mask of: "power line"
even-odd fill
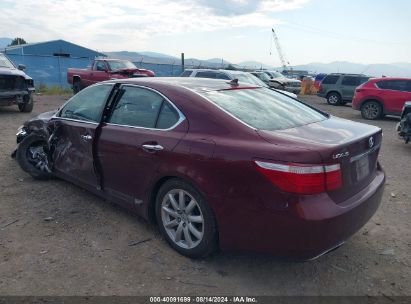
[[[329,36],[331,36],[337,39],[344,39],[352,41],[365,42],[381,44],[398,44],[400,45],[405,43],[399,42],[386,41],[376,40],[360,37],[356,37],[348,34],[339,33],[317,28],[310,26],[303,25],[293,22],[287,21],[287,23],[280,24],[279,26],[284,26],[290,28],[290,29],[306,31],[306,32],[315,33],[323,35],[325,34]]]

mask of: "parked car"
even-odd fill
[[[232,80],[237,79],[241,82],[247,83],[259,86],[270,88],[267,84],[259,79],[259,78],[248,72],[239,71],[233,70],[225,70],[219,69],[221,70],[203,69],[186,69],[179,77],[195,77],[200,78],[221,79]],[[297,98],[296,94],[284,90],[274,89],[279,92],[287,95],[293,98]]]
[[[400,138],[403,139],[406,144],[410,143],[411,137],[411,101],[409,101],[404,104],[401,116],[401,120],[400,121],[397,125],[397,131]]]
[[[298,94],[301,92],[301,81],[296,79],[286,78],[285,76],[278,72],[274,71],[267,71],[263,70],[265,71],[256,71],[251,73],[263,81],[271,87],[276,88],[274,89],[279,89]]]
[[[279,256],[307,259],[315,258],[339,246],[360,229],[376,211],[380,203],[385,179],[385,175],[378,161],[382,135],[381,128],[337,118],[267,88],[252,87],[247,83],[181,77],[173,78],[112,80],[91,86],[76,94],[58,110],[45,113],[26,122],[17,133],[18,148],[15,155],[20,166],[35,178],[59,177],[79,185],[100,196],[125,206],[144,217],[157,223],[165,239],[177,252],[190,257],[206,256],[219,247],[223,250],[240,250],[269,253]]]
[[[314,82],[314,86],[317,91],[319,90],[320,86],[320,85],[322,81],[327,75],[328,74],[320,73],[315,76]]]
[[[83,69],[69,68],[67,71],[67,82],[72,85],[74,95],[84,88],[95,83],[112,79],[123,79],[137,77],[154,77],[155,73],[150,70],[137,68],[132,62],[125,60],[104,58],[94,60],[89,68]]]
[[[340,105],[344,105],[348,102],[352,101],[354,94],[356,88],[370,79],[370,77],[365,75],[359,74],[346,74],[334,73],[326,76],[321,82],[317,96],[326,98],[328,103],[328,104],[336,106]]]
[[[20,64],[16,69],[15,65],[2,53],[0,53],[0,106],[9,106],[17,104],[20,112],[32,112],[34,104],[33,101],[33,94],[35,91],[33,79],[24,72],[25,66]]]
[[[372,79],[357,88],[355,94],[352,104],[353,109],[361,111],[361,113],[363,118],[372,120],[381,118],[385,115],[393,115],[400,116],[404,105],[406,101],[411,101],[411,78],[391,78],[385,77],[383,78],[378,78]]]

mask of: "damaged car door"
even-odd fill
[[[117,202],[122,205],[133,208],[142,204],[152,179],[158,167],[165,163],[172,161],[174,148],[182,137],[187,133],[188,125],[183,115],[165,96],[149,88],[130,85],[123,85],[114,104],[111,115],[102,126],[98,144],[98,158],[102,168],[104,191],[110,195]]]
[[[103,110],[107,99],[113,87],[113,84],[103,84],[87,88],[74,96],[68,101],[56,115],[52,121],[54,131],[51,142],[52,150],[53,167],[56,175],[62,175],[73,182],[92,190],[99,189],[100,187],[95,168],[94,155],[94,150],[96,131],[100,123]]]

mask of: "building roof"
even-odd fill
[[[59,39],[60,40],[54,40],[42,42],[32,43],[11,46],[5,48],[4,53],[8,54],[25,55],[53,56],[60,53],[60,56],[72,57],[77,58],[94,58],[100,56],[106,57],[106,55],[102,53],[96,51],[73,43],[63,40]]]

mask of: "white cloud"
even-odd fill
[[[114,1],[110,0],[75,0],[71,1],[57,0],[23,0],[17,1],[3,0],[0,6],[3,15],[8,17],[0,19],[0,37],[22,37],[30,42],[57,39],[63,39],[99,50],[139,50],[149,48],[149,40],[156,36],[180,33],[213,31],[225,29],[248,27],[268,28],[279,22],[272,14],[279,11],[301,8],[308,0],[229,0],[225,1],[213,0],[179,0],[175,1],[161,0]]]

